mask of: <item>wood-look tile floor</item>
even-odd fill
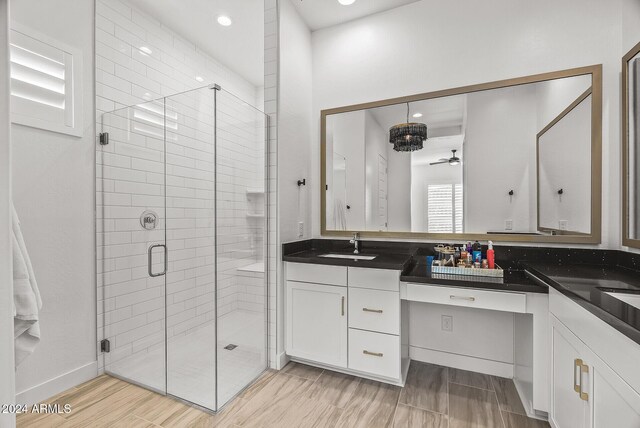
[[[105,375],[66,391],[46,401],[53,404],[71,404],[71,414],[25,414],[17,416],[18,427],[190,427],[288,427],[367,427],[500,428],[549,428],[548,423],[527,418],[512,380],[455,369],[415,362],[411,364],[406,386],[402,388],[291,362],[280,372],[268,371],[217,415],[212,415],[172,399]]]

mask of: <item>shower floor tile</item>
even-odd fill
[[[264,315],[256,312],[236,310],[219,318],[218,356],[218,401],[222,405],[230,399],[257,377],[264,370],[266,363],[266,351],[265,346],[266,336]],[[185,335],[177,336],[168,340],[168,369],[166,375],[167,393],[207,408],[215,409],[215,385],[216,381],[214,340],[215,336],[215,323],[212,321]],[[161,392],[165,390],[165,361],[164,350],[160,348],[149,352],[135,354],[107,368],[109,372]],[[238,346],[232,350],[224,349],[229,343]]]

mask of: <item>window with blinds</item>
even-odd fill
[[[81,136],[81,102],[80,73],[81,55],[78,50],[63,45],[30,29],[22,27],[13,23],[10,35],[11,116],[14,123],[77,136]]]
[[[463,189],[462,184],[429,184],[427,187],[427,229],[429,233],[463,233]]]

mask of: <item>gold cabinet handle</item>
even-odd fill
[[[363,350],[363,354],[378,357],[383,357],[383,353],[379,353],[367,351],[368,350]]]
[[[583,363],[581,359],[575,359],[574,362],[573,373],[574,371],[573,379],[574,387],[574,391],[580,393],[581,387],[582,386],[578,383],[578,379],[579,375],[580,369]]]
[[[581,363],[580,376],[580,385],[579,392],[580,398],[584,401],[588,401],[589,399],[589,394],[585,392],[583,392],[582,387],[582,377],[585,373],[588,377],[589,371],[589,366],[585,364]]]
[[[380,314],[384,312],[382,311],[384,310],[378,309],[363,308],[361,309],[365,312],[380,313]]]
[[[345,314],[345,298],[346,297],[342,296],[341,301],[341,315],[344,316]]]
[[[475,299],[474,297],[470,297],[460,296],[450,295],[450,299],[458,299],[471,301],[475,301]]]

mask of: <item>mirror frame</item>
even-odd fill
[[[321,110],[321,141],[320,200],[321,236],[336,237],[348,237],[357,232],[363,238],[394,238],[448,241],[488,240],[506,242],[568,243],[575,244],[597,244],[601,242],[602,163],[602,64],[588,66],[485,83],[406,96],[330,109]],[[515,86],[588,74],[592,76],[591,167],[591,230],[589,234],[577,235],[536,235],[500,233],[464,233],[460,234],[413,232],[389,232],[353,230],[327,230],[326,225],[326,126],[327,116],[337,114],[404,103]]]
[[[636,248],[640,248],[640,239],[634,239],[629,237],[629,217],[628,213],[629,203],[629,194],[628,196],[629,185],[628,181],[629,177],[629,167],[628,163],[629,159],[629,125],[628,114],[629,108],[628,79],[629,75],[628,66],[630,60],[640,52],[640,42],[622,57],[622,137],[622,191],[623,195],[622,202],[622,241],[624,246]]]

